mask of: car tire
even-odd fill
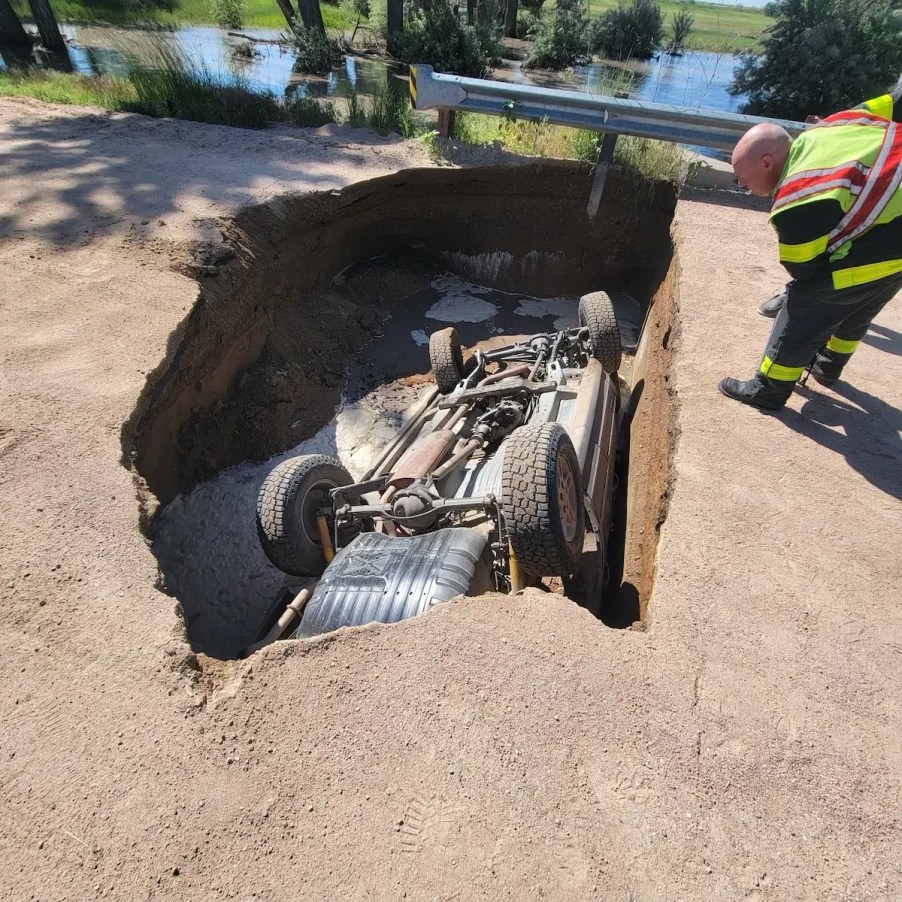
[[[447,394],[454,390],[464,375],[463,349],[456,329],[450,327],[432,333],[429,340],[429,352],[431,365],[437,386],[442,394]]]
[[[619,370],[622,360],[622,348],[618,324],[612,301],[606,292],[600,291],[583,296],[580,300],[578,312],[580,326],[589,330],[589,343],[592,356],[598,359],[606,373],[614,374]]]
[[[567,576],[577,570],[582,552],[585,532],[585,513],[578,460],[571,440],[563,427],[557,423],[521,426],[509,436],[505,444],[502,478],[503,507],[510,545],[522,571],[535,577]]]
[[[257,496],[256,519],[259,541],[268,559],[279,569],[286,573],[298,576],[319,576],[326,565],[316,523],[317,512],[330,504],[329,491],[334,488],[352,484],[352,477],[336,458],[324,455],[305,455],[288,459],[280,464],[268,474]]]

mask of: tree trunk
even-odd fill
[[[503,34],[505,37],[516,38],[516,31],[518,8],[518,4],[519,0],[507,0]]]
[[[296,16],[290,0],[277,0],[277,4],[284,15],[289,28],[293,27],[296,20]]]
[[[467,24],[473,26],[475,19],[475,12],[477,4],[475,0],[467,0]]]
[[[56,18],[48,0],[29,0],[29,4],[41,37],[41,42],[47,50],[67,53],[66,45],[58,26]]]
[[[298,4],[299,10],[304,26],[309,29],[316,31],[325,36],[325,29],[321,11],[318,0],[298,0]]]
[[[31,41],[24,29],[17,15],[8,0],[0,0],[0,44],[7,46],[31,47]]]
[[[387,45],[390,52],[396,51],[399,38],[403,33],[403,0],[387,0]]]

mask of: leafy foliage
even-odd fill
[[[469,26],[461,19],[456,8],[446,0],[413,0],[406,5],[405,31],[399,38],[395,55],[405,63],[429,63],[438,72],[449,72],[471,77],[484,77],[492,65],[497,64],[500,50],[498,29],[494,22]]]
[[[318,127],[328,124],[337,122],[338,118],[333,104],[329,102],[321,102],[308,97],[297,97],[290,100],[286,100],[283,106],[281,120],[294,125],[305,127]]]
[[[672,32],[671,39],[667,46],[667,52],[671,54],[681,53],[685,49],[688,37],[691,31],[694,20],[693,16],[689,11],[687,7],[683,7],[673,16],[671,24]]]
[[[244,9],[244,0],[210,0],[210,7],[211,13],[215,21],[222,27],[233,29],[239,29],[243,27],[245,18]]]
[[[776,21],[764,38],[762,55],[746,54],[735,71],[730,91],[733,95],[746,94],[749,100],[740,108],[746,113],[801,120],[810,115],[823,116],[855,105],[886,90],[902,69],[902,21],[894,0],[776,0]]]
[[[608,58],[619,60],[630,58],[650,59],[663,44],[663,15],[659,6],[652,0],[619,0],[618,7],[609,10],[593,22],[590,38],[590,45],[594,51],[598,51]]]
[[[292,70],[299,72],[322,74],[326,74],[342,60],[342,48],[336,40],[330,38],[316,29],[308,29],[300,21],[296,21],[287,37],[296,55]]]
[[[541,68],[558,70],[589,61],[588,21],[584,5],[578,0],[558,0],[557,6],[553,14],[540,19],[534,32],[534,42],[525,64],[526,68]]]
[[[406,91],[400,91],[387,84],[371,96],[368,103],[355,92],[351,92],[348,101],[348,114],[347,123],[354,127],[368,127],[383,133],[394,133],[406,138],[414,137],[422,132],[422,127],[415,119],[411,109]]]
[[[533,40],[539,28],[541,18],[526,10],[519,15],[516,24],[515,37],[522,40]]]

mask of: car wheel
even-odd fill
[[[454,390],[464,376],[463,349],[456,329],[450,327],[435,332],[430,336],[429,345],[430,361],[437,386],[442,394],[447,394]]]
[[[577,570],[582,551],[585,531],[585,514],[579,466],[573,444],[563,427],[557,423],[521,426],[509,436],[505,445],[502,479],[503,506],[510,544],[521,570],[536,577],[565,576]]]
[[[580,326],[589,330],[589,344],[592,355],[600,362],[607,373],[614,374],[618,371],[622,360],[622,347],[618,325],[612,301],[606,292],[600,291],[583,296],[579,303],[579,320]]]
[[[258,535],[262,548],[271,562],[282,571],[296,576],[319,576],[326,567],[317,524],[317,516],[320,510],[331,507],[329,492],[334,488],[352,484],[352,477],[336,458],[324,455],[305,455],[288,459],[276,467],[267,477],[258,495],[256,513]],[[332,530],[332,517],[327,520]]]

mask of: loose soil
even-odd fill
[[[236,330],[242,321],[209,287],[230,264],[190,252],[220,246],[239,205],[293,192],[329,191],[429,163],[416,148],[349,135],[235,134],[232,130],[4,101],[0,103],[0,280],[0,455],[0,673],[0,897],[12,899],[434,899],[896,899],[900,891],[900,707],[898,568],[902,313],[891,303],[875,324],[836,391],[801,388],[780,416],[763,416],[716,395],[717,378],[752,373],[769,327],[754,309],[782,280],[764,213],[716,194],[681,199],[673,232],[679,265],[670,272],[680,325],[668,339],[679,430],[667,518],[661,530],[647,632],[605,629],[568,600],[544,593],[459,600],[415,620],[276,647],[247,662],[221,662],[193,653],[181,630],[176,602],[154,587],[158,563],[147,545],[121,429],[138,405],[165,421],[161,374],[173,370],[171,405],[188,393],[191,366],[179,370],[178,350],[197,324]],[[175,449],[152,477],[167,502],[197,481]],[[609,245],[552,231],[530,206],[520,227],[604,258]],[[216,399],[203,381],[167,422],[177,428]],[[221,398],[241,370],[231,343],[209,354],[232,362],[220,381]],[[477,246],[507,254],[496,218]],[[202,457],[218,471],[234,464],[221,442]],[[450,232],[465,234],[476,201]],[[661,292],[670,259],[644,297]],[[575,295],[578,286],[526,293]],[[483,286],[492,282],[446,266]]]

